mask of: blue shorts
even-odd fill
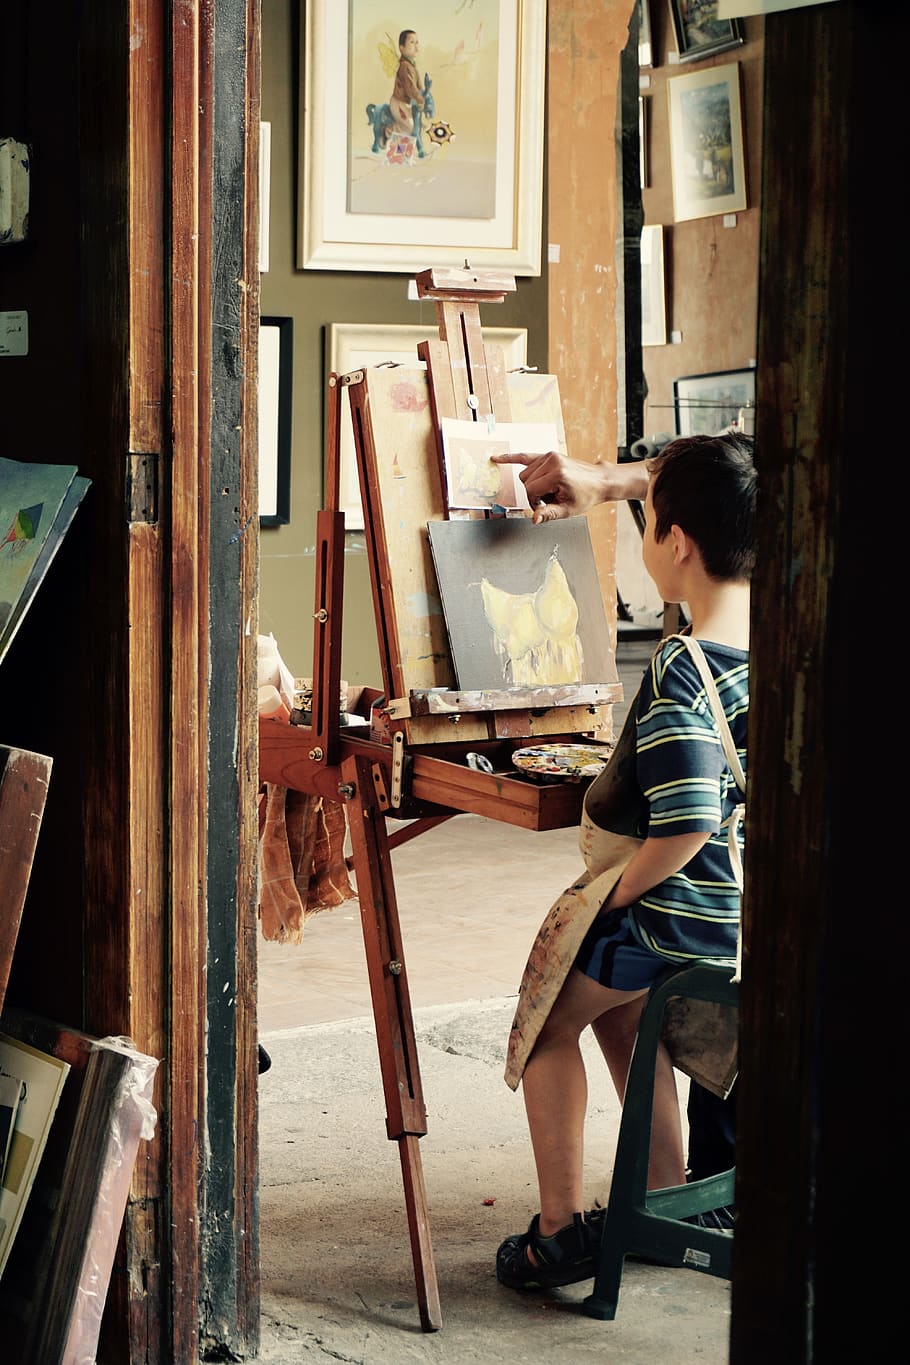
[[[641,946],[635,937],[630,923],[628,907],[613,910],[595,919],[584,939],[573,964],[583,973],[603,986],[622,991],[632,991],[651,988],[656,978],[672,964],[668,960]]]

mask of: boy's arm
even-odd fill
[[[601,914],[613,909],[629,906],[637,901],[649,890],[682,869],[699,851],[711,837],[709,832],[693,832],[695,833],[657,838],[649,837],[635,853],[601,909]]]
[[[534,523],[583,514],[601,502],[615,500],[644,500],[647,492],[648,472],[643,461],[620,464],[605,461],[595,463],[571,459],[558,452],[550,452],[544,455],[512,454],[491,456],[491,462],[498,464],[520,464],[525,466],[519,476],[524,483],[533,512]]]

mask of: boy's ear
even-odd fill
[[[672,542],[674,563],[679,564],[684,563],[691,553],[691,542],[687,534],[679,525],[674,523],[670,528],[670,534]]]

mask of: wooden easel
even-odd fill
[[[428,1332],[442,1325],[419,1143],[427,1128],[390,853],[391,848],[453,815],[466,812],[537,830],[567,827],[579,821],[584,788],[579,784],[539,785],[520,778],[509,764],[509,753],[535,737],[569,740],[596,728],[604,707],[623,700],[620,682],[467,693],[454,686],[450,663],[438,649],[438,670],[426,686],[408,687],[413,678],[390,585],[396,569],[382,501],[390,464],[377,426],[382,387],[392,381],[377,368],[373,391],[363,370],[328,378],[326,509],[317,518],[312,725],[305,726],[260,719],[260,780],[346,802],[386,1107],[387,1136],[399,1145],[421,1325]],[[501,352],[483,345],[478,304],[501,301],[515,286],[514,277],[467,270],[428,270],[417,277],[418,296],[436,299],[440,336],[421,344],[433,422],[430,459],[413,467],[416,501],[422,490],[443,518],[441,420],[445,416],[510,419],[510,397]],[[338,509],[340,383],[348,387],[358,460],[383,680],[384,741],[371,738],[367,728],[341,729],[339,711],[344,516]],[[467,766],[464,756],[469,749],[489,757],[492,774]],[[388,815],[413,822],[394,836],[386,832]],[[366,689],[366,707],[381,694]]]

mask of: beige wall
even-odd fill
[[[692,66],[670,64],[675,45],[666,4],[651,0],[655,66],[644,73],[650,104],[650,186],[643,191],[645,222],[665,224],[668,345],[644,349],[644,365],[649,388],[642,435],[673,429],[673,378],[683,375],[746,366],[756,355],[760,147],[763,20],[745,20],[746,45]],[[297,116],[299,53],[297,0],[264,0],[262,117],[271,124],[270,270],[262,276],[262,314],[294,318],[294,385],[290,524],[261,532],[260,630],[274,633],[287,666],[298,676],[311,672],[315,515],[322,502],[325,327],[332,322],[427,325],[427,335],[436,335],[435,306],[407,300],[408,275],[296,269]],[[733,60],[741,62],[750,205],[728,228],[718,216],[674,225],[669,170],[667,80],[677,74]],[[380,685],[368,566],[361,533],[347,534],[342,669],[348,682]],[[554,369],[570,384],[573,353],[568,351],[563,369],[548,354],[548,307],[567,308],[547,263],[548,226],[545,213],[542,276],[519,278],[517,294],[484,311],[485,325],[528,327],[530,364]],[[604,48],[604,34],[586,26],[595,22],[591,0],[550,0],[550,60],[565,63]],[[590,182],[610,173],[615,92],[604,89],[601,127],[590,109],[581,119],[581,140],[590,150],[591,177],[575,175],[585,199],[584,231],[595,232]],[[601,448],[608,457],[616,434],[612,411],[591,411],[582,422],[577,409],[583,398],[571,392],[567,417],[583,434],[578,455],[590,458]],[[618,517],[618,563],[637,567],[638,534],[630,517]],[[583,307],[571,311],[572,325],[604,330],[604,319]],[[614,554],[612,513],[597,517],[593,530]],[[557,236],[564,238],[578,218],[572,204],[561,204]],[[611,32],[618,11],[623,22],[630,0],[608,0]],[[580,338],[578,353],[591,354],[592,346]],[[679,344],[669,343],[670,330],[682,334]],[[560,239],[563,267],[570,246]]]

